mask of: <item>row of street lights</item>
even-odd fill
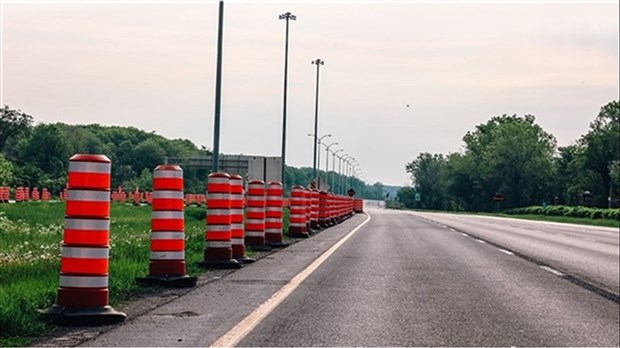
[[[223,31],[223,21],[224,1],[220,0],[219,5],[218,28],[217,54],[216,71],[215,102],[212,173],[219,171],[219,155],[221,103],[222,61]],[[337,142],[333,142],[328,145],[322,142],[324,138],[333,136],[329,134],[318,137],[318,117],[319,85],[320,67],[326,63],[318,57],[310,63],[316,66],[315,113],[314,118],[314,133],[308,135],[314,137],[313,174],[313,178],[318,178],[320,187],[320,175],[318,175],[317,170],[320,165],[320,144],[326,147],[326,157],[325,162],[327,176],[329,172],[329,153],[331,147],[340,144]],[[279,15],[279,20],[286,20],[285,33],[284,81],[283,92],[282,140],[281,157],[282,158],[281,165],[282,181],[285,185],[286,134],[287,122],[287,96],[288,74],[288,57],[289,23],[291,20],[295,21],[297,17],[290,12]],[[335,160],[337,156],[339,161],[338,173],[342,175],[343,173],[350,178],[354,175],[357,175],[357,162],[352,156],[345,154],[341,156],[336,155],[344,149],[340,149],[332,152],[332,169],[335,174]],[[332,175],[332,187],[335,187],[335,179]],[[341,188],[344,192],[344,183],[340,183]]]

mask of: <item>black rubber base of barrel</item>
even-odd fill
[[[136,278],[136,282],[140,284],[147,285],[154,285],[159,286],[180,288],[187,287],[191,287],[195,286],[197,281],[197,277],[190,277],[189,275],[179,276],[159,276],[147,275],[146,277]]]
[[[252,263],[256,261],[256,259],[252,258],[249,257],[244,255],[245,256],[238,257],[234,259],[238,261],[238,262],[245,263]]]
[[[64,326],[96,326],[116,324],[126,320],[126,314],[115,310],[111,306],[78,308],[64,307],[54,304],[54,305],[42,313],[46,317],[56,324]]]
[[[206,260],[199,262],[199,265],[204,267],[220,269],[237,269],[242,267],[241,263],[240,263],[236,260],[232,259],[230,260],[217,261],[215,260]]]

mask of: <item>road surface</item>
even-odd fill
[[[246,346],[619,346],[619,303],[583,285],[568,280],[561,274],[542,267],[533,252],[530,260],[510,251],[516,245],[504,246],[472,236],[474,229],[486,230],[481,226],[466,227],[467,221],[456,227],[445,227],[450,216],[441,216],[441,223],[433,222],[439,217],[380,209],[370,211],[371,220],[352,233],[348,233],[366,220],[360,215],[198,289],[166,305],[111,330],[83,344],[95,346],[204,346],[225,342]],[[291,285],[291,279],[312,265],[317,267],[287,292],[280,290]],[[578,269],[588,279],[608,279],[604,271],[591,274],[585,269]],[[592,239],[613,243],[615,238],[593,231]],[[559,244],[564,244],[572,231],[559,233]],[[318,266],[313,261],[331,247],[329,257],[324,257]],[[500,221],[497,230],[516,229],[511,219],[506,228]],[[605,269],[614,269],[603,256],[599,261]],[[550,250],[555,250],[552,241],[540,241]],[[573,269],[567,266],[559,268],[568,273]],[[570,253],[561,259],[571,259]],[[346,237],[338,248],[333,248]],[[469,234],[460,230],[471,229]],[[261,306],[266,301],[272,305]]]

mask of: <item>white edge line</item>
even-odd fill
[[[242,320],[234,327],[214,342],[210,347],[231,347],[237,344],[249,333],[270,313],[283,301],[309,276],[330,256],[356,232],[367,223],[371,219],[370,214],[367,214],[367,219],[348,233],[320,256],[306,268],[294,277],[279,290]]]
[[[501,252],[509,255],[514,255],[514,253],[510,251],[503,249],[499,248],[501,249],[497,249]]]
[[[561,272],[550,267],[546,266],[541,266],[539,267],[557,276],[563,276],[565,275]]]

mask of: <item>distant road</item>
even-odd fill
[[[615,228],[598,227],[569,224],[511,219],[473,215],[434,213],[422,213],[416,212],[411,214],[433,221],[472,235],[489,242],[502,246],[511,251],[516,252],[568,275],[572,276],[617,295],[619,294],[620,263],[619,258],[619,230]]]

